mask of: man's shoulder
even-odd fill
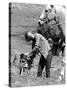
[[[44,37],[44,36],[38,33],[34,34],[37,36]]]
[[[39,38],[40,38],[45,41],[47,41],[45,37],[42,35],[38,33],[36,33],[36,37]]]

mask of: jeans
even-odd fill
[[[49,78],[50,76],[50,71],[52,58],[52,53],[53,52],[49,51],[49,55],[48,53],[46,60],[45,57],[42,55],[41,55],[38,68],[37,74],[37,78],[38,77],[42,76],[42,73],[45,66],[46,73],[46,77]]]

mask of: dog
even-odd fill
[[[30,54],[27,53],[23,54],[25,53],[21,53],[20,56],[19,64],[19,68],[20,70],[19,75],[22,75],[23,72],[27,72],[28,74],[28,72],[31,68],[32,67],[31,58],[27,56]]]
[[[22,75],[23,72],[28,71],[28,64],[26,59],[27,55],[26,55],[22,53],[23,54],[20,54],[19,67],[20,70],[19,75]]]

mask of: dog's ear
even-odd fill
[[[24,58],[24,54],[22,54],[24,53],[20,54],[20,59],[23,59]]]

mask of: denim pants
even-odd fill
[[[50,71],[52,58],[52,51],[49,51],[49,52],[46,59],[45,58],[43,55],[41,55],[38,68],[37,74],[37,78],[38,77],[42,76],[42,73],[45,66],[46,76],[48,79],[50,76]]]

